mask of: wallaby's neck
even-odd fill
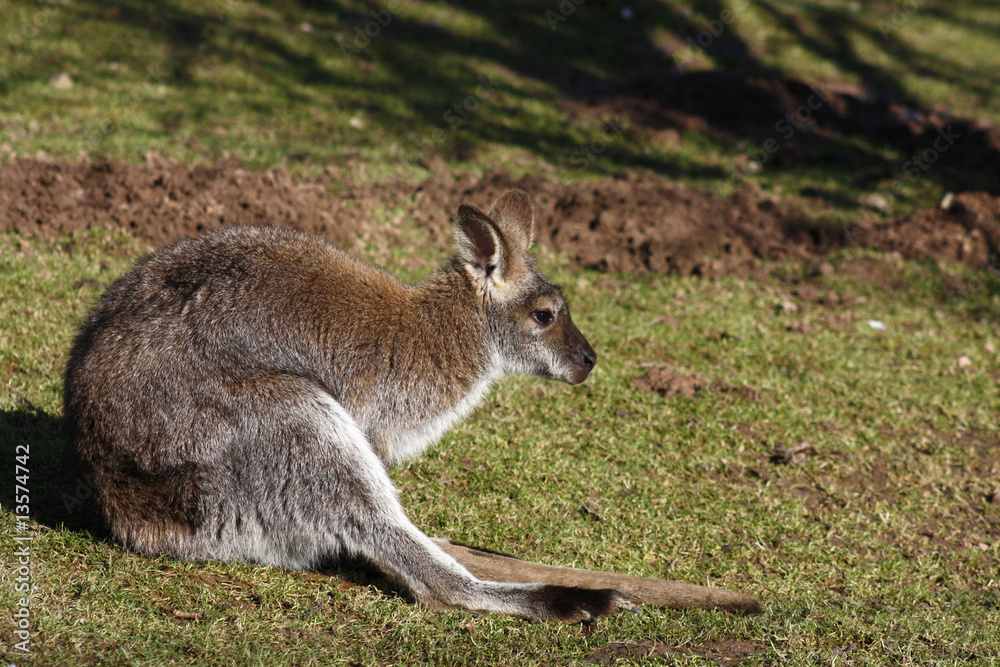
[[[458,263],[448,264],[420,285],[407,289],[399,310],[381,331],[371,333],[378,338],[372,341],[382,353],[352,368],[353,380],[346,386],[342,400],[366,432],[381,457],[388,463],[415,455],[439,438],[446,430],[478,404],[488,389],[500,377],[500,368],[492,349],[484,306],[469,277]]]
[[[450,394],[459,395],[464,393],[484,375],[492,374],[495,363],[485,307],[470,278],[459,263],[450,263],[414,289],[410,319],[406,324],[407,334],[415,338],[415,347],[426,354],[426,374],[420,379],[419,384],[427,384],[430,377],[444,384]]]

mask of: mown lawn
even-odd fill
[[[852,251],[830,258],[836,270],[823,277],[791,264],[771,277],[711,279],[608,275],[574,269],[541,247],[540,260],[571,295],[576,321],[600,353],[599,367],[580,388],[512,378],[427,456],[393,473],[411,516],[426,532],[547,562],[658,576],[743,590],[763,599],[765,614],[750,618],[646,608],[585,627],[417,608],[388,581],[360,573],[291,573],[247,565],[138,558],[90,533],[77,496],[87,493],[61,474],[61,371],[74,329],[104,288],[148,248],[130,237],[100,230],[49,241],[0,235],[0,449],[8,463],[0,516],[5,543],[0,595],[3,661],[18,664],[316,664],[587,664],[617,652],[620,664],[705,664],[719,645],[745,647],[743,664],[1000,664],[1000,422],[1000,284],[995,275]],[[126,2],[6,0],[0,15],[0,161],[43,152],[56,159],[109,155],[136,161],[149,149],[184,162],[211,162],[232,151],[257,168],[283,163],[304,174],[335,165],[356,181],[425,175],[437,167],[478,172],[494,167],[595,181],[626,169],[644,169],[709,190],[721,189],[754,137],[690,130],[675,142],[656,141],[632,119],[576,115],[579,91],[655,74],[727,8],[737,17],[683,66],[728,68],[888,90],[924,108],[999,121],[1000,12],[989,2],[634,2],[626,19],[621,4],[588,0],[552,28],[546,11],[561,12],[559,3],[408,2]],[[834,155],[857,155],[844,163],[807,148],[805,164],[764,170],[760,185],[789,197],[820,187],[830,194],[830,215],[855,216],[857,197],[880,186],[854,179],[861,160],[893,179],[907,155],[873,137],[848,137]],[[30,536],[31,652],[16,652],[17,536]],[[720,382],[692,396],[661,396],[632,385],[657,365]],[[18,446],[29,448],[30,531],[19,533],[14,515]],[[934,169],[913,188],[908,206],[931,206],[955,177]],[[414,248],[370,248],[371,257],[441,256],[412,230]],[[391,4],[393,19],[348,57],[356,31]],[[608,119],[624,127],[592,161],[573,158],[605,133]],[[49,77],[68,72],[74,87],[59,91]]]
[[[509,381],[432,453],[395,473],[406,507],[426,532],[550,562],[721,585],[758,594],[767,608],[761,617],[655,610],[604,619],[592,630],[461,612],[438,614],[416,608],[386,582],[355,574],[331,576],[221,563],[179,563],[135,557],[85,532],[73,485],[59,474],[60,373],[73,328],[105,284],[126,267],[138,245],[125,237],[99,232],[53,243],[5,237],[0,242],[0,315],[3,446],[9,461],[19,443],[30,446],[31,564],[32,658],[6,653],[17,664],[331,664],[570,664],[611,642],[658,642],[681,649],[729,639],[751,642],[757,652],[746,664],[814,664],[840,657],[853,664],[950,664],[976,655],[983,661],[1000,660],[997,645],[997,492],[1000,345],[998,285],[965,273],[966,291],[950,292],[937,268],[887,264],[897,288],[891,292],[844,278],[765,279],[628,278],[554,269],[577,305],[577,318],[602,356],[589,382],[578,388],[521,379]],[[752,390],[741,392],[712,389],[667,399],[631,386],[654,363]],[[0,595],[6,610],[15,608],[10,550]],[[5,535],[16,534],[7,494],[3,518]],[[812,447],[783,459],[779,451],[805,442]],[[845,255],[837,266],[883,258]],[[174,617],[174,609],[198,615],[197,620]],[[698,655],[678,654],[675,661],[698,661]]]
[[[708,190],[721,187],[761,139],[736,127],[691,128],[673,141],[642,119],[643,100],[598,114],[586,113],[585,100],[606,101],[616,84],[711,68],[727,68],[757,77],[792,77],[833,90],[848,88],[860,96],[899,100],[900,114],[944,111],[960,118],[1000,119],[998,84],[1000,9],[984,1],[882,3],[814,0],[789,4],[768,0],[644,0],[626,5],[600,0],[566,3],[389,0],[377,5],[356,1],[158,0],[154,2],[85,0],[8,0],[0,24],[0,159],[43,152],[61,159],[101,154],[133,160],[150,150],[188,162],[216,160],[231,152],[257,167],[288,163],[293,169],[315,173],[332,164],[359,180],[424,175],[438,160],[462,170],[480,170],[499,164],[515,172],[552,172],[562,178],[586,178],[641,167]],[[829,142],[804,142],[802,159],[769,167],[756,177],[765,186],[838,209],[855,208],[857,199],[890,181],[911,155],[861,128]],[[985,176],[970,170],[936,168],[912,188],[905,206],[931,204],[948,185],[976,186]],[[59,89],[51,77],[68,74],[73,88]],[[733,104],[722,92],[718,104]]]

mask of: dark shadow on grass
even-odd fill
[[[520,147],[556,165],[600,174],[641,167],[671,178],[713,180],[748,177],[713,165],[687,165],[664,149],[663,129],[710,137],[714,151],[761,158],[770,172],[815,175],[815,181],[834,179],[863,190],[888,179],[900,180],[912,158],[934,157],[917,175],[957,191],[973,188],[1000,194],[1000,132],[971,118],[954,118],[926,107],[906,77],[915,74],[931,81],[958,82],[988,103],[997,93],[1000,75],[969,70],[960,52],[922,50],[912,23],[892,24],[894,4],[843,6],[812,3],[693,1],[682,5],[646,0],[623,3],[594,0],[578,3],[569,0],[492,2],[456,0],[446,7],[398,0],[370,4],[348,0],[294,0],[256,5],[215,0],[200,5],[171,0],[81,0],[65,10],[87,22],[117,23],[149,34],[151,42],[166,43],[168,54],[155,74],[157,83],[196,93],[209,86],[200,67],[213,62],[235,65],[280,91],[281,104],[269,109],[253,98],[246,107],[309,130],[309,109],[330,103],[366,113],[373,142],[395,144],[401,160],[423,163],[430,159],[476,160],[483,149],[497,145]],[[805,107],[815,90],[765,61],[748,35],[750,9],[779,30],[770,49],[798,48],[858,83],[824,88],[823,104],[788,125],[782,121]],[[971,30],[967,14],[991,7],[983,0],[962,0],[939,7],[919,6],[915,11],[943,24]],[[183,128],[185,114],[195,120],[211,113],[212,98],[192,93],[190,110],[162,114],[160,132],[169,136]],[[596,159],[575,161],[609,117],[629,126]],[[519,115],[534,94],[562,108],[567,122],[533,123]],[[437,17],[442,13],[464,14],[478,27],[455,31]],[[485,71],[497,72],[493,95],[482,87]],[[944,127],[953,139],[944,151],[933,147]],[[693,70],[713,62],[715,71]],[[404,15],[387,10],[405,5]],[[519,101],[505,109],[503,99]]]
[[[28,515],[31,521],[51,529],[90,533],[99,537],[106,537],[107,533],[89,505],[90,490],[82,480],[73,476],[64,460],[63,420],[28,403],[11,410],[0,411],[0,453],[9,464],[12,476],[25,473],[14,466],[23,463],[27,477],[6,485],[0,504],[6,510],[18,515],[25,504],[22,500],[27,499]]]

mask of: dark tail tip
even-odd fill
[[[761,602],[757,599],[747,595],[745,599],[732,611],[746,615],[758,615],[763,613],[763,608]]]

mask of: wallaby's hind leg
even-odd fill
[[[502,583],[478,580],[409,521],[399,504],[393,483],[356,423],[339,404],[319,388],[304,380],[287,380],[296,387],[293,392],[277,392],[287,397],[283,406],[272,405],[269,413],[282,416],[280,420],[262,420],[263,431],[257,445],[281,450],[286,462],[286,469],[269,471],[272,475],[295,478],[277,497],[264,494],[246,499],[258,506],[247,509],[259,517],[275,517],[276,521],[266,529],[265,554],[245,554],[249,560],[272,560],[275,553],[316,553],[319,557],[339,554],[362,557],[403,583],[419,602],[432,607],[451,606],[544,619],[585,620],[633,606],[613,589],[594,590],[538,583]]]

